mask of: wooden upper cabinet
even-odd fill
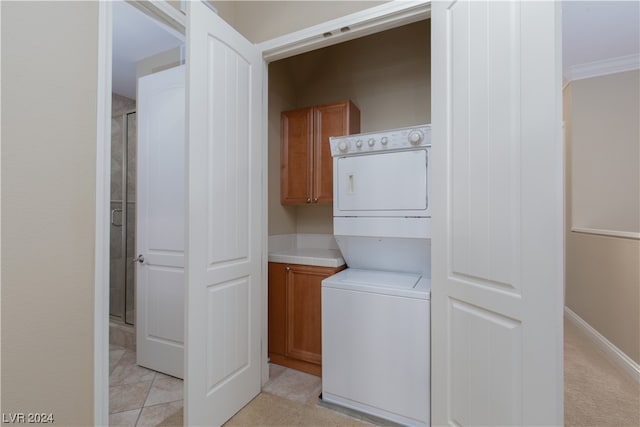
[[[314,130],[313,126],[314,117],[312,108],[304,108],[281,113],[281,204],[305,204],[311,198],[311,193],[313,140]]]
[[[346,135],[360,132],[360,111],[350,100],[282,112],[281,119],[281,204],[309,204],[313,203],[326,204],[333,203],[333,163],[329,141],[329,137]]]

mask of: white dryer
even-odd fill
[[[366,413],[401,424],[425,426],[430,424],[430,261],[431,213],[429,202],[429,174],[428,163],[431,140],[430,125],[411,127],[330,139],[334,160],[334,234],[348,268],[322,282],[322,342],[323,356],[322,397],[324,401]]]

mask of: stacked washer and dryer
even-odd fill
[[[429,202],[429,172],[428,163],[431,144],[431,125],[412,127],[330,138],[334,170],[334,236],[349,268],[322,281],[322,400],[400,424],[426,426],[430,425],[430,262],[431,212]]]

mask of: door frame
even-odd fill
[[[111,118],[112,66],[112,10],[109,2],[98,2],[98,44],[96,166],[95,252],[94,287],[94,425],[108,425],[109,413],[109,230],[111,135],[110,122]],[[430,17],[431,3],[427,0],[393,1],[325,22],[257,44],[261,52],[266,65],[274,61],[415,22]],[[267,276],[266,271],[268,227],[267,178],[268,150],[264,150],[262,162],[263,190],[263,242],[262,246],[263,276],[261,287],[262,299],[262,384],[266,383],[269,373],[266,341],[268,337],[267,322]],[[186,20],[184,13],[176,9],[165,0],[153,0],[136,7],[172,31],[184,31]],[[266,147],[268,142],[268,83],[263,88],[262,140]],[[268,67],[264,66],[264,82],[268,82]],[[340,31],[348,26],[349,31]]]
[[[110,204],[111,131],[112,67],[112,36],[113,16],[111,2],[98,2],[97,97],[96,172],[94,278],[94,339],[93,352],[94,366],[93,370],[94,388],[94,425],[108,425],[109,415],[109,275],[110,219],[108,215]],[[136,7],[153,18],[171,32],[179,31],[180,25],[184,28],[185,17],[166,1],[148,2],[147,7]]]

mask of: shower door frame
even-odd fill
[[[122,125],[122,170],[121,174],[122,184],[122,188],[120,196],[121,208],[121,244],[122,256],[124,265],[121,277],[123,289],[121,300],[122,313],[121,316],[112,314],[110,308],[109,313],[110,318],[119,321],[127,325],[135,326],[135,272],[132,276],[131,284],[127,282],[128,270],[131,266],[129,264],[134,257],[128,251],[128,239],[129,191],[129,126],[131,114],[137,114],[137,108],[132,108],[119,114]],[[127,299],[129,286],[132,290],[132,300],[131,304],[134,310],[132,319],[127,319]],[[114,221],[116,209],[111,209],[110,218],[110,226],[115,226]],[[135,231],[133,235],[134,243],[132,251],[135,253]],[[132,199],[135,204],[137,196],[137,187],[135,195]],[[137,174],[133,179],[137,181]],[[111,199],[111,204],[115,201]]]

